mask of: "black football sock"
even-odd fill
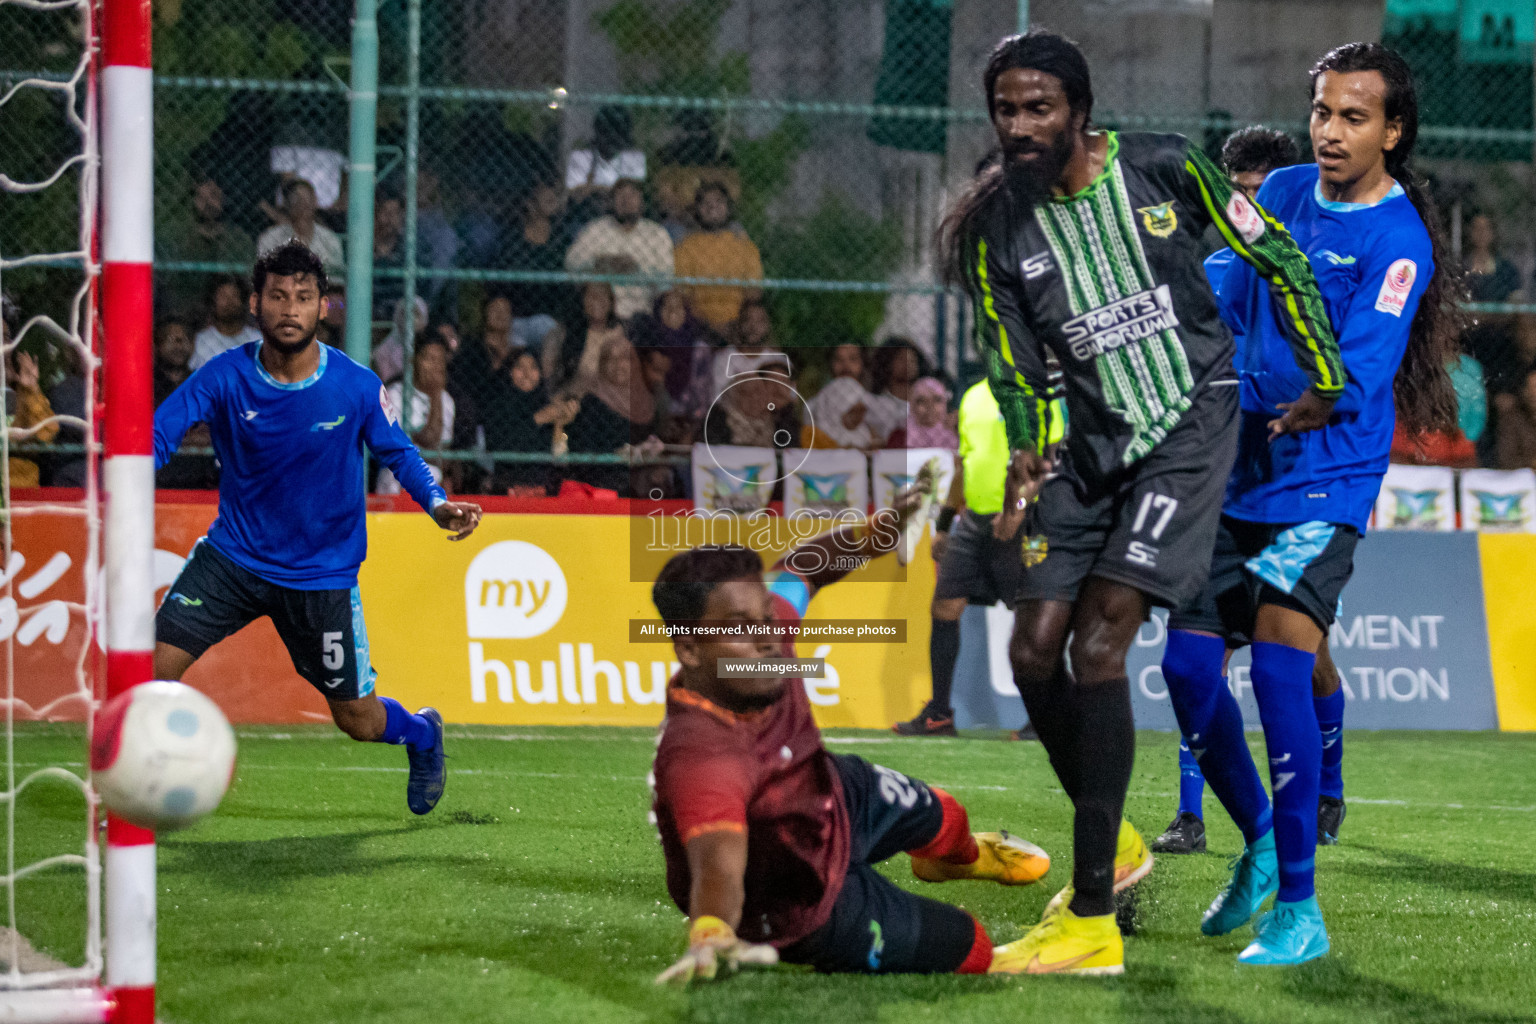
[[[951,710],[953,679],[960,646],[960,622],[936,619],[932,620],[930,644],[930,662],[932,681],[932,703],[934,708],[944,711]]]
[[[1078,774],[1075,759],[1072,755],[1074,729],[1072,723],[1072,698],[1073,682],[1063,660],[1052,677],[1045,681],[1027,681],[1015,674],[1015,680],[1031,722],[1069,799],[1076,800]]]
[[[1123,807],[1133,768],[1135,737],[1128,679],[1124,677],[1091,685],[1073,687],[1073,738],[1072,751],[1079,787],[1075,797],[1074,842],[1074,896],[1069,909],[1078,916],[1096,916],[1114,913],[1115,857]]]

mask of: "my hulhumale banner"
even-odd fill
[[[1344,594],[1343,612],[1329,633],[1333,657],[1340,670],[1347,701],[1346,728],[1366,729],[1498,729],[1477,537],[1465,534],[1440,536],[1382,531],[1369,534],[1357,548],[1354,575]],[[986,695],[974,683],[961,701],[967,713],[957,724],[1015,726],[1022,717],[1022,708],[1006,674],[1006,644],[1013,617],[1000,609],[987,609]],[[1129,656],[1128,665],[1137,725],[1141,728],[1177,729],[1160,666],[1166,639],[1167,613],[1159,608],[1143,627]],[[1228,680],[1250,725],[1259,723],[1249,675],[1249,655],[1245,649],[1234,656]],[[976,676],[982,652],[968,649],[971,676]]]

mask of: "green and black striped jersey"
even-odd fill
[[[1283,226],[1245,198],[1200,150],[1179,134],[1109,133],[1105,170],[1084,190],[1070,197],[1056,197],[1029,208],[1001,187],[973,218],[968,234],[968,290],[975,301],[978,332],[1012,449],[1039,449],[1048,431],[1047,349],[1057,357],[1064,372],[1069,420],[1068,459],[1079,475],[1101,479],[1147,455],[1179,421],[1199,389],[1215,381],[1235,381],[1233,341],[1203,272],[1201,235],[1214,222],[1230,246],[1268,281],[1300,364],[1321,396],[1336,398],[1344,387],[1344,368],[1310,266]]]

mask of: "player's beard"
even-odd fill
[[[1005,150],[1003,163],[1006,183],[1011,195],[1031,208],[1050,197],[1072,154],[1074,137],[1070,130],[1064,130],[1046,146],[1035,145]],[[1019,153],[1032,152],[1040,154],[1031,160],[1018,159]]]
[[[263,343],[270,346],[284,356],[292,357],[302,352],[315,342],[318,331],[318,322],[302,341],[290,343],[280,340],[263,324]]]

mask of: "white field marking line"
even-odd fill
[[[1536,813],[1536,805],[1470,805],[1457,802],[1439,803],[1347,796],[1346,802],[1367,805],[1427,809]],[[646,777],[573,773],[557,773],[491,769],[449,769],[449,774],[473,776],[540,778],[551,779],[625,781],[644,781]],[[408,772],[408,768],[380,766],[325,765],[313,766],[245,764],[239,766],[238,770],[285,771],[322,771],[402,774]],[[944,783],[945,790],[1004,792],[1028,789],[1032,791],[1063,795],[1064,791],[1058,787],[1010,786],[982,784]],[[1179,794],[1171,791],[1129,791],[1127,798],[1171,799]],[[85,762],[14,762],[18,768],[49,766],[85,768]]]
[[[445,738],[464,741],[549,742],[599,742],[603,743],[622,742],[633,742],[654,745],[655,740],[654,732],[643,735],[605,736],[543,734],[513,733],[497,734],[445,731]],[[338,731],[312,734],[270,733],[251,731],[236,731],[237,739],[293,741],[332,740],[347,740],[346,736]]]
[[[1417,800],[1378,800],[1368,797],[1346,797],[1347,803],[1360,803],[1381,808],[1416,808],[1437,811],[1507,811],[1513,814],[1536,814],[1536,803],[1527,805],[1496,803],[1427,803]],[[488,775],[511,778],[603,778],[608,781],[645,781],[644,775],[588,775],[571,772],[523,772],[491,768],[449,768],[449,775]],[[390,768],[380,765],[240,765],[240,771],[290,772],[297,771],[350,772],[382,772],[401,774],[410,768]],[[1064,794],[1060,786],[991,786],[980,783],[946,783],[945,789],[967,789],[980,792],[1012,792],[1016,788],[1058,795]],[[85,768],[83,761],[16,761],[17,768]],[[1178,796],[1177,792],[1152,792],[1139,789],[1125,795],[1140,800],[1168,800]],[[866,743],[887,743],[895,740],[862,740]],[[505,737],[466,737],[471,738],[509,738]]]

